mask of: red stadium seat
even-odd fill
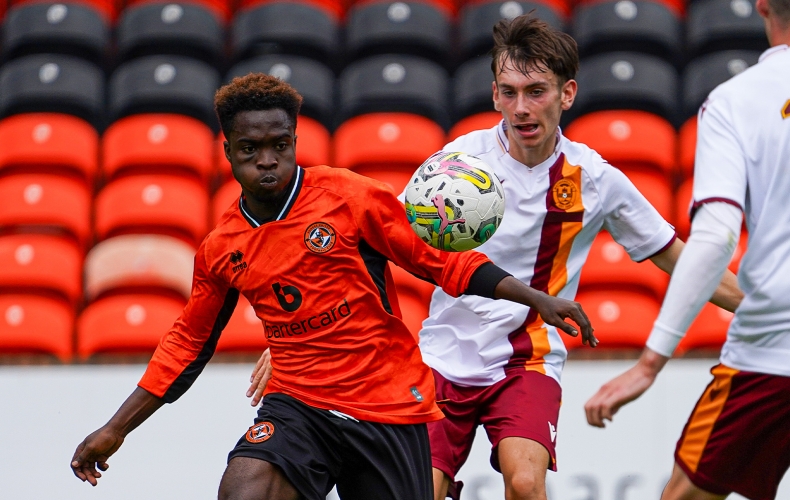
[[[631,260],[623,247],[616,243],[610,234],[606,232],[600,232],[593,243],[586,263],[582,270],[580,285],[580,291],[591,287],[597,290],[629,289],[633,291],[652,294],[656,300],[662,300],[670,277],[650,262],[637,263]]]
[[[69,0],[77,3],[87,5],[94,8],[111,21],[115,21],[117,17],[121,3],[114,0]],[[12,6],[20,4],[41,3],[48,0],[10,0],[8,5]]]
[[[234,180],[230,180],[223,185],[215,194],[212,200],[212,224],[216,225],[222,216],[228,209],[232,205],[236,203],[241,194],[241,186]]]
[[[48,174],[18,174],[0,177],[0,226],[6,231],[47,232],[55,231],[72,237],[86,248],[91,232],[90,221],[92,197],[90,189],[80,180],[70,177]]]
[[[727,331],[733,314],[708,302],[703,308],[689,329],[686,335],[681,341],[677,349],[677,354],[682,354],[688,350],[697,349],[720,349],[726,339]]]
[[[85,258],[85,293],[87,301],[93,301],[107,292],[117,292],[121,290],[128,292],[161,292],[170,291],[187,299],[191,292],[193,270],[195,251],[193,247],[179,239],[162,235],[123,235],[107,239],[94,246]]]
[[[672,125],[663,118],[647,112],[631,110],[615,110],[594,112],[577,118],[566,128],[565,133],[569,139],[585,144],[597,151],[604,159],[627,173],[634,169],[663,172],[669,179],[674,174],[677,143],[677,135]]]
[[[36,293],[54,296],[68,301],[73,305],[79,302],[82,292],[81,280],[82,268],[82,253],[79,247],[71,240],[54,236],[34,234],[19,234],[0,237],[0,288],[7,293]]]
[[[323,10],[337,19],[340,20],[344,18],[347,5],[352,3],[351,0],[347,2],[344,0],[284,0],[287,1],[293,1],[305,3]],[[282,0],[240,0],[238,4],[237,10],[241,10],[253,7],[256,7],[277,1],[284,1]]]
[[[259,353],[266,349],[268,345],[262,325],[261,321],[256,315],[254,308],[250,304],[245,297],[240,296],[237,306],[224,330],[218,342],[216,352],[229,352],[252,351]]]
[[[693,175],[697,134],[697,117],[695,116],[686,121],[680,129],[679,138],[679,156],[678,161],[681,172],[684,178],[690,179]]]
[[[63,301],[41,296],[15,293],[0,296],[0,347],[0,353],[6,354],[27,353],[46,353],[56,355],[62,362],[68,362],[72,355],[72,350],[74,323],[74,309]]]
[[[372,113],[352,118],[343,123],[336,131],[334,140],[335,162],[337,167],[350,169],[356,172],[388,183],[396,193],[400,193],[419,165],[432,154],[441,149],[444,143],[445,135],[441,127],[429,119],[418,115],[403,113]]]
[[[578,294],[576,300],[581,303],[595,330],[594,334],[600,342],[598,349],[613,348],[629,348],[642,349],[645,344],[660,309],[660,303],[652,295],[622,291],[587,290]],[[568,349],[576,348],[582,346],[580,337],[571,337],[562,333],[563,339]]]
[[[662,4],[667,7],[673,11],[682,18],[684,17],[686,9],[686,0],[653,0],[658,3]],[[571,3],[574,5],[588,5],[598,3],[606,0],[579,0]]]
[[[31,113],[16,115],[0,120],[0,173],[20,171],[25,173],[44,172],[80,176],[91,186],[98,168],[99,134],[86,122],[73,116],[53,113]]]
[[[188,0],[187,3],[195,4],[206,8],[211,11],[214,15],[224,23],[230,20],[232,13],[232,7],[233,3],[228,0]],[[162,0],[127,0],[124,5],[127,6],[156,3],[167,3]]]
[[[444,11],[448,16],[453,17],[457,15],[458,11],[458,3],[454,0],[418,0],[424,3],[429,4]],[[381,0],[348,0],[349,7],[359,5],[363,5],[380,1]]]
[[[645,197],[664,219],[670,222],[674,222],[674,200],[670,180],[663,174],[655,171],[633,170],[628,170],[626,173],[628,177],[635,186]]]
[[[214,138],[211,129],[200,121],[190,117],[172,114],[142,114],[131,116],[118,120],[109,127],[103,136],[102,167],[106,178],[112,178],[125,173],[161,173],[169,171],[193,175],[207,182],[213,177],[214,171],[212,152]]]
[[[449,142],[459,137],[475,130],[488,129],[499,123],[502,119],[502,114],[499,112],[491,111],[489,112],[483,112],[472,115],[462,119],[455,124],[448,133],[447,140]]]
[[[202,183],[194,179],[168,175],[137,175],[117,179],[106,186],[98,195],[96,199],[95,230],[99,241],[118,234],[139,233],[151,233],[172,235],[186,240],[196,247],[207,232],[208,212],[208,194]]]
[[[173,297],[141,294],[127,294],[107,297],[90,304],[83,312],[77,322],[77,353],[82,360],[94,354],[106,352],[119,353],[152,353],[158,345],[160,339],[172,326],[183,310],[185,300]]]

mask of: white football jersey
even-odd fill
[[[721,357],[722,363],[735,369],[790,376],[790,206],[786,200],[790,191],[790,50],[787,45],[772,47],[761,55],[759,63],[716,88],[701,108],[698,117],[698,141],[696,153],[693,197],[693,208],[708,202],[723,201],[741,208],[745,213],[749,239],[748,248],[740,264],[738,276],[739,286],[746,294],[731,323]]]
[[[532,287],[566,299],[574,299],[577,289],[581,270],[595,236],[605,228],[626,250],[633,260],[642,261],[665,249],[675,239],[675,231],[644,198],[622,172],[610,165],[589,147],[569,140],[558,132],[558,143],[552,157],[530,169],[510,156],[504,121],[497,126],[465,135],[446,145],[443,150],[465,152],[480,158],[491,166],[501,181],[505,192],[505,213],[502,223],[492,238],[478,248],[496,264]],[[557,328],[544,324],[537,314],[525,306],[502,300],[493,300],[475,296],[452,297],[437,288],[432,297],[429,317],[424,321],[420,336],[420,346],[424,361],[454,383],[470,386],[488,386],[504,378],[506,367],[521,366],[550,376],[559,382],[567,353]]]

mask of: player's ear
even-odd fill
[[[230,147],[229,143],[226,139],[223,143],[223,147],[225,156],[228,161],[231,162],[230,151]]]
[[[494,109],[499,112],[501,112],[501,110],[499,102],[499,93],[496,81],[494,81],[496,80],[492,81],[492,97],[494,105]]]
[[[566,111],[571,108],[575,100],[577,92],[578,86],[575,80],[572,79],[565,82],[562,86],[560,90],[561,93],[562,109]]]

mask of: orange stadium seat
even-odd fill
[[[726,339],[727,331],[733,315],[734,314],[707,302],[701,311],[678,346],[677,353],[681,354],[689,350],[696,349],[720,349]]]
[[[0,288],[9,293],[37,293],[55,296],[67,300],[73,305],[79,302],[82,292],[82,253],[79,247],[71,240],[54,236],[35,234],[17,234],[0,237]]]
[[[677,135],[672,125],[664,119],[656,115],[642,111],[626,110],[593,112],[575,119],[564,132],[569,139],[588,145],[595,150],[607,161],[626,172],[635,169],[662,172],[669,177],[674,174],[676,157]]]
[[[0,353],[6,354],[29,353],[46,353],[56,355],[62,362],[68,362],[73,354],[74,309],[62,301],[42,296],[14,293],[0,296]]]
[[[217,224],[222,216],[228,209],[231,205],[236,203],[241,194],[241,188],[237,181],[231,179],[218,189],[212,200],[212,217],[211,221],[214,226]]]
[[[199,120],[184,115],[168,114],[141,114],[131,116],[118,120],[107,129],[103,137],[102,152],[102,168],[106,178],[113,178],[120,174],[129,173],[162,173],[168,171],[193,175],[208,183],[214,173],[212,154],[214,136],[210,128]]]
[[[351,1],[341,0],[297,0],[316,7],[325,11],[337,19],[340,20],[344,18],[347,4],[351,4]],[[237,9],[240,10],[259,6],[278,1],[279,0],[239,0]]]
[[[112,21],[116,20],[121,2],[117,2],[114,0],[71,0],[77,3],[84,4],[93,7],[109,20]],[[44,1],[46,0],[10,0],[8,5],[13,6],[21,4],[26,4]]]
[[[232,13],[232,4],[235,3],[227,0],[189,0],[185,3],[195,4],[207,8],[215,15],[225,23],[230,20]],[[137,5],[156,3],[165,3],[160,0],[128,0],[124,3],[126,7]]]
[[[117,353],[153,353],[160,339],[172,326],[183,310],[186,301],[181,298],[141,294],[126,294],[107,297],[90,304],[77,319],[77,353],[82,360],[94,354],[106,352]]]
[[[207,232],[208,214],[208,194],[203,184],[196,180],[177,176],[152,174],[131,176],[117,179],[107,185],[96,197],[95,229],[98,239],[102,240],[115,235],[131,233],[148,233],[167,234],[179,237],[197,246]]]
[[[91,184],[98,169],[99,153],[99,137],[95,129],[85,121],[70,115],[51,113],[32,113],[16,115],[0,120],[0,173],[22,171],[26,173],[39,172],[46,172],[77,175]]]
[[[240,295],[238,303],[236,308],[228,323],[222,333],[218,342],[216,352],[228,352],[251,351],[259,353],[266,349],[268,345],[262,325],[261,320],[257,317],[254,309],[244,296]]]
[[[371,113],[352,118],[343,123],[337,130],[334,137],[335,167],[348,168],[356,172],[389,184],[396,193],[400,193],[419,165],[432,154],[441,149],[444,144],[445,133],[438,124],[425,117],[404,113]]]
[[[195,249],[181,240],[165,235],[130,235],[114,236],[95,245],[86,257],[84,266],[85,284],[85,296],[88,301],[93,301],[107,292],[156,292],[171,291],[185,298],[189,297],[191,291]]]
[[[693,192],[693,179],[689,178],[678,187],[675,197],[675,209],[674,224],[678,234],[684,241],[688,239],[690,228],[690,215],[689,210]]]
[[[697,134],[697,118],[694,116],[686,121],[681,127],[679,135],[679,156],[678,161],[680,170],[684,178],[691,178],[693,175]]]
[[[660,309],[660,302],[651,295],[624,291],[597,291],[581,291],[577,296],[576,300],[581,303],[595,330],[595,335],[600,342],[599,348],[643,348]],[[580,337],[573,337],[563,334],[563,339],[568,349],[576,348],[582,346]]]
[[[630,180],[664,219],[670,222],[674,222],[674,199],[670,181],[665,175],[661,173],[639,170],[629,170],[625,172]]]
[[[603,294],[612,289],[630,289],[637,292],[650,293],[658,300],[662,300],[670,277],[649,261],[638,263],[632,261],[622,246],[615,242],[611,235],[606,232],[600,232],[593,243],[586,263],[582,270],[580,282],[580,290],[594,288]]]
[[[499,123],[502,119],[502,114],[499,112],[491,111],[478,113],[459,120],[450,130],[447,136],[447,141],[449,142],[459,137],[475,130],[488,129]]]
[[[0,225],[5,231],[46,232],[56,231],[72,237],[86,248],[91,232],[91,205],[92,201],[91,190],[80,180],[70,177],[48,174],[18,174],[0,177]]]

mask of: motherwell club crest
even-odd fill
[[[553,188],[553,199],[556,207],[562,210],[568,210],[576,203],[578,196],[578,187],[569,179],[565,178],[558,181]]]

